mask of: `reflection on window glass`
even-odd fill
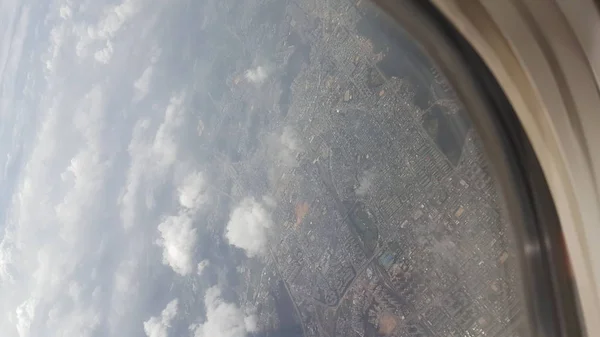
[[[14,41],[5,43],[15,54],[3,58],[1,128],[4,177],[0,182],[3,235],[0,244],[0,325],[3,336],[55,336],[336,337],[518,336],[523,322],[516,257],[507,233],[508,225],[478,137],[444,76],[423,56],[418,45],[363,0],[173,0],[166,3],[147,0],[80,1],[73,0],[24,6],[12,14],[21,23],[0,24]]]

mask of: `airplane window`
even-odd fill
[[[1,101],[0,116],[1,215],[0,268],[0,330],[3,336],[384,337],[525,337],[540,331],[556,331],[553,319],[541,327],[530,322],[569,314],[553,304],[571,292],[556,292],[555,286],[570,274],[543,246],[561,235],[542,236],[556,220],[551,201],[535,203],[531,179],[544,184],[539,168],[524,161],[531,149],[513,141],[526,138],[518,125],[490,120],[501,107],[485,89],[491,83],[473,80],[480,63],[451,62],[458,55],[436,27],[429,36],[418,35],[414,22],[427,31],[434,20],[403,12],[414,19],[402,22],[390,8],[380,9],[368,0],[174,0],[165,2],[145,0],[9,2],[2,3],[0,62]],[[501,139],[499,128],[505,125],[515,135]]]

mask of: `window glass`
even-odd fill
[[[8,336],[67,335],[71,336],[232,337],[517,336],[522,335],[523,303],[520,296],[518,266],[502,204],[477,134],[447,80],[425,56],[418,44],[364,0],[219,0],[154,2],[149,0],[72,1],[7,6],[0,28],[9,41],[0,45],[2,98],[0,137],[4,171],[0,203],[4,220],[0,259],[0,330]]]

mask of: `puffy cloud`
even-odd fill
[[[108,64],[114,53],[114,49],[111,40],[107,41],[105,47],[95,52],[94,55],[95,60],[99,62],[99,63]]]
[[[359,185],[356,190],[355,193],[360,196],[364,196],[365,195],[371,190],[373,185],[376,178],[376,174],[372,171],[370,170],[366,170],[368,171],[363,172],[359,180]]]
[[[183,212],[176,216],[167,216],[164,220],[158,227],[161,237],[157,242],[163,249],[163,263],[170,266],[176,273],[183,276],[191,273],[193,269],[193,253],[197,239],[197,231],[193,226],[193,221],[188,213]]]
[[[156,317],[152,317],[148,320],[143,323],[144,331],[147,337],[168,337],[168,330],[171,326],[171,323],[176,316],[178,311],[178,299],[175,299],[168,303],[164,310],[162,311],[160,316]]]
[[[178,189],[179,197],[179,201],[180,205],[187,209],[192,210],[196,210],[205,203],[207,199],[206,192],[206,184],[205,179],[202,173],[196,172],[192,172],[185,177],[181,185]]]
[[[150,65],[143,72],[140,76],[134,83],[134,88],[135,92],[134,97],[134,102],[140,101],[147,96],[150,89],[150,82],[154,72],[154,66]]]
[[[111,6],[105,10],[106,15],[102,18],[96,27],[90,27],[89,34],[94,37],[109,39],[115,36],[115,35],[126,23],[130,19],[139,12],[141,5],[141,0],[126,0],[119,4]]]
[[[299,152],[301,148],[301,147],[297,138],[297,136],[293,129],[289,127],[285,127],[280,138],[281,143],[284,147],[286,149],[290,151],[291,152]]]
[[[131,158],[131,162],[124,187],[119,200],[121,219],[126,230],[131,230],[140,219],[140,214],[144,214],[144,210],[153,208],[154,202],[154,192],[160,184],[170,182],[174,177],[174,171],[186,172],[176,188],[178,201],[181,207],[172,215],[167,215],[158,226],[159,239],[155,242],[162,248],[162,263],[171,267],[179,275],[188,275],[194,270],[193,255],[197,239],[197,231],[193,225],[195,215],[207,199],[205,180],[202,173],[189,170],[177,160],[179,149],[178,131],[184,120],[184,95],[176,94],[171,97],[165,111],[162,123],[153,131],[150,120],[141,120],[136,123],[128,150]]]
[[[140,204],[141,199],[146,199],[146,206],[152,206],[152,201],[154,189],[168,178],[168,174],[176,161],[179,148],[177,137],[178,132],[183,123],[185,110],[183,105],[184,99],[184,94],[173,94],[165,110],[163,121],[155,132],[151,127],[151,121],[147,119],[141,119],[136,122],[128,149],[131,162],[127,175],[125,186],[119,199],[119,204],[121,209],[120,214],[123,225],[126,229],[130,229],[137,223]]]
[[[166,217],[158,227],[160,238],[157,243],[163,250],[163,263],[170,266],[177,274],[184,276],[190,274],[193,269],[192,263],[194,250],[197,240],[197,231],[193,226],[193,219],[195,215],[206,200],[205,180],[201,172],[191,172],[184,178],[177,191],[179,200],[181,207],[177,215]],[[202,261],[198,266],[198,274],[207,266],[208,261]]]
[[[263,83],[268,77],[270,73],[270,71],[268,67],[262,66],[257,66],[256,68],[248,69],[245,73],[245,78],[249,81],[255,84],[259,85]]]
[[[35,309],[37,305],[36,300],[32,298],[29,298],[16,308],[15,312],[16,314],[16,328],[18,332],[19,336],[28,336],[30,331],[30,327],[34,319]]]
[[[166,169],[171,167],[174,163],[178,152],[177,135],[179,128],[183,125],[185,108],[183,104],[185,98],[183,93],[176,93],[171,97],[168,105],[165,111],[164,121],[159,127],[154,138],[154,141],[151,145],[152,158],[155,162],[156,168],[161,174]]]
[[[107,171],[110,165],[110,158],[107,150],[102,143],[104,124],[103,116],[105,99],[102,90],[98,87],[94,87],[84,98],[79,111],[74,118],[75,129],[79,131],[82,139],[87,146],[80,150],[72,157],[66,170],[61,173],[61,180],[72,184],[72,188],[66,193],[61,203],[55,207],[56,214],[62,225],[61,236],[63,240],[68,241],[75,237],[73,233],[78,230],[82,230],[81,221],[86,218],[86,214],[94,210],[96,201],[94,197],[103,193]]]
[[[145,98],[148,94],[150,90],[151,81],[156,71],[156,64],[158,61],[162,52],[160,48],[155,47],[152,52],[152,56],[149,64],[143,71],[140,76],[136,79],[133,85],[134,91],[134,97],[133,101],[137,102]]]
[[[206,292],[204,301],[206,309],[206,320],[201,324],[192,328],[194,331],[194,337],[245,337],[248,333],[257,332],[257,327],[256,319],[254,316],[245,314],[246,313],[234,304],[225,302],[221,296],[221,290],[217,287],[211,287]]]
[[[203,260],[199,263],[198,262],[197,270],[197,274],[201,276],[204,271],[210,264],[209,260],[205,260],[207,259]]]
[[[154,205],[153,196],[154,190],[162,183],[170,181],[174,168],[183,165],[176,165],[179,150],[178,131],[184,120],[184,96],[180,94],[173,94],[165,111],[163,121],[153,133],[149,120],[141,120],[136,123],[131,142],[128,148],[131,159],[131,163],[127,176],[126,184],[120,196],[121,217],[125,229],[129,230],[137,223],[140,204],[144,204],[148,210]],[[197,239],[196,230],[193,226],[193,219],[197,211],[206,201],[206,192],[204,176],[200,173],[192,171],[187,173],[177,188],[177,197],[182,208],[174,215],[167,216],[158,226],[160,238],[157,243],[163,250],[163,263],[170,266],[178,275],[189,275],[193,270],[193,253]]]
[[[47,75],[50,75],[57,71],[57,66],[59,63],[59,56],[61,52],[64,47],[65,42],[70,32],[65,22],[60,24],[55,26],[50,30],[49,37],[49,45],[46,52],[42,56],[42,61],[44,64]]]
[[[289,127],[285,127],[280,135],[273,144],[277,163],[286,167],[295,167],[298,163],[297,157],[303,150],[301,144],[296,133],[293,129]]]
[[[65,4],[61,6],[59,10],[60,16],[62,19],[66,20],[71,18],[73,12],[71,8],[68,4]]]
[[[81,25],[76,30],[79,40],[76,46],[77,56],[82,57],[88,55],[89,49],[93,49],[94,59],[98,62],[106,64],[110,61],[114,52],[113,41],[120,30],[124,26],[134,17],[140,12],[142,5],[142,0],[125,0],[121,3],[107,6],[103,9],[104,15],[98,19],[97,24],[91,24],[85,23]],[[61,15],[65,12],[61,10]]]
[[[251,257],[263,255],[265,253],[267,241],[267,231],[272,225],[271,215],[264,206],[253,198],[246,198],[232,211],[229,221],[227,225],[225,234],[230,244],[235,246],[244,250],[247,256]]]
[[[281,131],[270,133],[267,137],[266,143],[268,147],[268,165],[267,167],[271,184],[276,184],[280,177],[291,169],[298,166],[299,162],[298,158],[303,153],[304,149],[296,131],[292,128],[286,125]]]
[[[271,209],[276,207],[277,205],[277,201],[270,195],[264,195],[262,199],[263,203]]]
[[[135,225],[137,220],[138,206],[140,189],[144,186],[144,182],[147,180],[146,176],[148,173],[145,169],[151,160],[151,153],[149,149],[149,145],[146,139],[150,125],[150,120],[146,119],[139,119],[136,123],[133,129],[131,140],[128,147],[128,152],[131,158],[126,180],[126,184],[123,189],[119,198],[120,214],[121,220],[125,229],[129,229]]]
[[[84,298],[82,286],[72,280],[67,288],[67,296],[54,304],[48,313],[48,319],[46,322],[46,331],[52,331],[59,335],[93,336],[97,332],[102,320],[102,316],[99,311],[98,305],[99,297]],[[37,335],[33,332],[32,335]]]

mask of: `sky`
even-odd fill
[[[196,104],[195,93],[210,85],[200,80],[210,67],[189,55],[206,53],[200,40],[195,51],[184,45],[195,33],[187,24],[203,29],[212,22],[207,14],[216,4],[208,0],[201,6],[192,1],[117,0],[113,1],[72,0],[42,1],[0,0],[0,179],[0,330],[3,336],[137,336],[164,337],[178,335],[221,337],[243,337],[257,329],[252,313],[222,296],[222,284],[198,280],[220,264],[212,262],[204,243],[210,240],[210,231],[202,222],[216,196],[211,177],[191,141],[198,135],[198,113],[211,113],[215,108],[206,104]],[[273,203],[267,197],[251,196],[232,202],[221,232],[215,233],[231,245],[227,249],[255,258],[264,254]],[[256,85],[262,84],[271,73],[268,67],[254,64],[245,74]],[[189,289],[178,289],[172,285],[205,284],[189,298]],[[190,6],[198,6],[200,11],[190,14]]]

